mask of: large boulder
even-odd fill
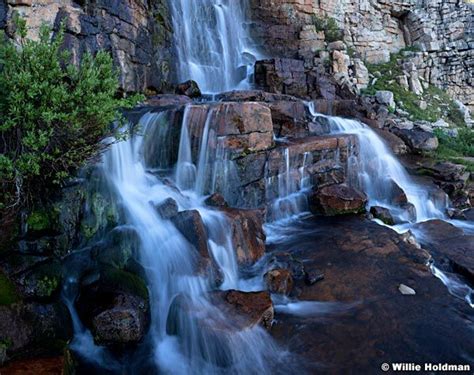
[[[327,186],[312,193],[310,200],[310,210],[315,214],[320,214],[330,216],[345,214],[363,213],[367,202],[367,197],[362,193],[355,189],[344,184],[340,184],[336,185]]]
[[[265,251],[265,241],[266,237],[263,229],[264,217],[264,212],[261,210],[249,210],[229,208],[225,208],[223,211],[227,218],[231,229],[232,242],[236,252],[237,260],[240,265],[247,265],[252,264],[259,260],[263,255]]]
[[[433,151],[437,149],[439,145],[438,138],[432,133],[417,129],[412,130],[402,129],[393,129],[394,133],[398,136],[410,147],[413,152],[418,153]]]
[[[201,257],[205,258],[209,258],[208,241],[207,232],[203,220],[198,210],[188,210],[186,211],[182,211],[173,217],[172,216],[172,221],[176,227],[189,242],[191,244],[195,247]]]
[[[93,331],[95,341],[99,344],[114,347],[123,347],[136,344],[142,340],[148,328],[150,318],[149,313],[149,298],[147,286],[142,278],[130,272],[109,267],[103,267],[98,273],[94,272],[88,274],[82,279],[79,296],[76,307],[82,322]]]

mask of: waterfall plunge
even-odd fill
[[[180,81],[194,79],[204,93],[215,93],[237,89],[247,89],[253,72],[253,64],[259,58],[257,53],[251,45],[251,40],[246,29],[245,17],[246,11],[246,1],[224,0],[172,0],[171,5],[172,17],[178,61],[178,77]]]

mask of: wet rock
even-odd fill
[[[196,81],[192,80],[187,81],[180,84],[176,87],[175,93],[179,95],[183,95],[187,96],[191,98],[196,98],[201,96],[202,95],[198,85]]]
[[[49,260],[33,267],[28,271],[15,275],[12,279],[23,298],[45,301],[51,301],[59,292],[63,277],[61,264],[57,261],[53,260]]]
[[[126,295],[118,295],[114,302],[114,306],[101,312],[92,319],[92,328],[95,340],[98,344],[105,345],[124,345],[137,343],[142,340],[146,332],[148,321],[146,314],[147,308],[144,301],[138,297]]]
[[[204,202],[207,206],[216,207],[228,207],[228,205],[225,199],[222,195],[218,193],[215,193],[206,198]]]
[[[361,213],[365,211],[365,206],[367,202],[367,197],[362,193],[344,184],[334,185],[325,187],[315,192],[313,192],[310,198],[310,208],[311,212],[328,216]]]
[[[163,95],[158,95],[148,98],[146,102],[147,105],[156,107],[179,106],[183,106],[192,103],[192,101],[189,96],[184,95],[162,94]]]
[[[242,102],[263,102],[286,101],[300,101],[300,99],[290,95],[278,94],[262,91],[264,90],[238,90],[222,93],[216,96],[216,99],[221,101]]]
[[[227,316],[236,317],[240,327],[250,328],[256,325],[261,325],[267,329],[271,328],[274,315],[274,311],[272,301],[268,292],[244,292],[236,290],[228,290],[230,291],[216,292],[212,294],[212,299],[223,313]]]
[[[189,242],[191,244],[196,248],[201,257],[205,258],[209,258],[209,254],[207,240],[207,234],[205,226],[200,214],[197,210],[188,210],[186,211],[182,211],[172,218],[172,221],[176,227]]]
[[[375,132],[385,140],[388,144],[395,155],[403,155],[407,153],[408,152],[408,148],[404,141],[400,138],[387,130],[381,129],[375,129]]]
[[[278,137],[292,136],[290,137],[301,137],[308,135],[308,131],[306,119],[306,107],[302,101],[275,101],[268,104],[271,110],[273,124],[275,135]]]
[[[82,279],[79,296],[76,307],[83,323],[93,331],[96,342],[102,345],[113,346],[119,346],[135,344],[141,340],[145,334],[149,324],[149,298],[147,286],[142,278],[130,272],[109,267],[103,267],[98,274],[90,274]]]
[[[273,146],[273,126],[271,112],[267,106],[257,103],[248,102],[246,103],[222,103],[216,104],[214,108],[216,132],[217,136],[222,137],[221,143],[233,157],[237,157],[244,153],[254,152],[266,150]]]
[[[373,206],[370,208],[370,212],[374,217],[375,218],[380,220],[384,223],[388,225],[394,225],[394,220],[391,214],[389,209],[383,207],[377,206]]]
[[[233,246],[236,251],[237,260],[239,264],[244,265],[253,264],[262,257],[265,251],[265,241],[266,237],[263,229],[264,217],[264,212],[261,210],[246,210],[242,209],[224,208],[223,213],[227,216],[231,229],[231,233]]]
[[[443,258],[449,260],[455,271],[459,272],[471,280],[474,280],[474,257],[471,256],[474,252],[474,235],[470,234],[465,234],[463,230],[453,225],[442,220],[430,220],[425,222],[416,224],[413,229],[415,231],[420,231],[423,235],[419,237],[421,244],[430,249],[433,253],[435,259]]]
[[[446,210],[446,214],[447,214],[449,218],[457,220],[467,220],[467,218],[463,211],[459,209],[455,208],[449,208]]]
[[[57,355],[61,354],[67,342],[72,336],[72,325],[68,311],[66,307],[60,303],[45,304],[35,303],[19,303],[7,306],[0,306],[0,342],[5,345],[6,359],[15,358],[28,358],[34,355]]]
[[[418,153],[429,151],[433,151],[437,149],[439,145],[438,139],[433,133],[420,130],[403,130],[394,129],[395,134],[401,138],[411,149],[413,152]]]
[[[154,205],[154,207],[156,211],[161,218],[166,220],[170,219],[178,214],[178,205],[177,203],[174,199],[170,198],[165,199],[165,200]]]
[[[398,288],[398,289],[402,295],[416,295],[416,291],[412,288],[404,284],[400,284]]]
[[[272,255],[268,262],[268,267],[271,269],[282,269],[289,270],[292,278],[295,280],[303,280],[307,276],[303,262],[293,256],[291,253],[280,252]]]
[[[399,206],[405,213],[406,219],[409,221],[415,221],[417,215],[416,208],[413,204],[409,203],[404,203]]]
[[[280,294],[289,295],[293,289],[293,279],[291,274],[289,270],[283,269],[273,269],[265,274],[264,278],[269,291],[272,293],[276,293]]]
[[[140,244],[140,239],[138,234],[134,228],[123,226],[114,229],[107,235],[103,242],[98,244],[93,248],[92,257],[98,261],[101,264],[109,265],[119,269],[124,269],[130,260],[137,257]]]
[[[318,282],[323,280],[324,278],[324,274],[316,270],[308,270],[306,274],[305,281],[306,284],[310,286],[313,285]]]

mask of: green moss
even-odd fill
[[[143,279],[129,272],[122,270],[115,269],[110,267],[108,267],[103,270],[101,274],[102,282],[116,290],[120,290],[131,294],[136,295],[146,300],[149,298],[148,291],[147,287]]]
[[[439,146],[436,152],[429,155],[441,161],[451,161],[455,163],[466,165],[468,172],[474,173],[474,162],[467,158],[474,158],[474,133],[473,129],[463,128],[459,130],[458,137],[452,137],[448,135],[441,130],[434,130],[439,140]]]
[[[16,292],[14,285],[11,282],[6,276],[1,273],[0,274],[0,305],[9,305],[18,301],[19,301],[19,297]]]
[[[51,228],[51,219],[49,215],[45,212],[43,211],[33,211],[29,216],[26,221],[29,229],[35,231],[43,231],[48,229]]]

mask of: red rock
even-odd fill
[[[322,214],[327,216],[331,216],[345,214],[360,213],[365,211],[365,206],[367,202],[367,197],[362,193],[344,184],[334,185],[325,187],[313,193],[310,199],[310,208],[313,213],[318,214]]]
[[[289,270],[283,269],[275,269],[266,273],[264,276],[265,281],[270,292],[282,294],[289,295],[293,289],[293,279],[291,274]]]

